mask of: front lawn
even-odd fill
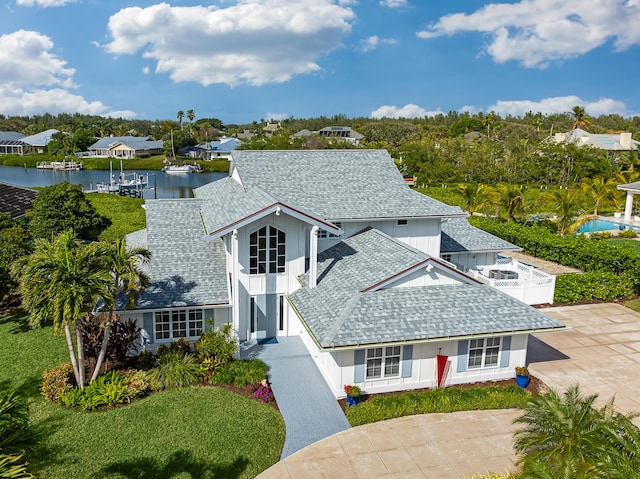
[[[29,456],[30,470],[39,478],[132,478],[143,479],[181,477],[204,478],[252,478],[279,460],[285,436],[285,426],[279,412],[270,406],[217,387],[197,386],[160,392],[128,405],[98,412],[73,411],[49,404],[39,394],[40,379],[43,371],[68,360],[66,345],[62,336],[54,337],[51,328],[33,331],[22,329],[19,314],[0,318],[0,388],[15,389],[29,402],[31,423],[43,432],[43,438],[35,453]]]
[[[640,241],[634,240],[635,239],[617,238],[613,238],[608,240],[607,241],[607,242],[615,245],[630,245],[636,253],[640,254]]]

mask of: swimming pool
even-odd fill
[[[594,219],[584,224],[579,228],[578,233],[587,233],[599,231],[603,231],[619,229],[622,230],[629,228],[637,230],[637,227],[625,225],[606,220],[600,219]]]

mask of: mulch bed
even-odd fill
[[[515,378],[512,379],[496,381],[479,382],[447,386],[447,388],[457,388],[461,389],[474,387],[493,386],[504,386],[516,384],[515,382]],[[534,395],[542,394],[548,391],[548,388],[544,382],[535,376],[530,376],[530,383],[525,389]],[[363,394],[360,398],[361,402],[365,402],[373,397],[382,396],[400,395],[401,394],[410,391],[397,391],[393,392],[372,394]],[[336,400],[345,413],[347,409],[346,398]],[[430,390],[432,388],[422,388],[418,389],[412,389],[411,392],[421,392]]]

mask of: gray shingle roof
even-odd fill
[[[143,292],[137,304],[137,308],[144,309],[197,305],[225,304],[229,302],[229,296],[227,284],[226,259],[223,240],[203,241],[205,233],[200,214],[201,201],[197,199],[178,199],[174,200],[146,200],[147,221],[146,240],[147,248],[151,250],[152,256],[148,271],[153,284]],[[143,233],[138,232],[130,238],[132,244],[144,244]]]
[[[464,215],[458,207],[452,207],[410,189],[388,154],[385,150],[318,150],[254,151],[240,150],[231,155],[244,186],[255,184],[265,191],[288,204],[299,206],[330,220],[376,218],[403,218]]]
[[[48,130],[29,136],[21,138],[21,142],[22,141],[32,146],[46,146],[51,141],[54,134],[59,133],[59,130],[55,129],[48,129]]]
[[[484,334],[516,332],[560,328],[562,324],[525,304],[486,285],[466,284],[439,286],[402,287],[365,292],[366,288],[418,264],[429,256],[405,245],[372,228],[344,240],[320,255],[318,269],[318,285],[314,288],[303,287],[289,296],[289,300],[320,345],[327,348],[394,342],[430,340]]]
[[[469,224],[467,218],[451,218],[442,222],[441,227],[441,253],[477,252],[486,251],[502,251],[515,250],[520,251],[522,248],[484,231]]]
[[[163,144],[163,140],[151,140],[147,137],[123,136],[119,137],[105,137],[100,139],[89,147],[90,150],[101,149],[108,149],[113,143],[121,143],[135,150],[144,150],[162,148]]]
[[[12,142],[17,141],[25,137],[26,135],[17,132],[11,131],[0,131],[0,142]]]

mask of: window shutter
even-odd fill
[[[153,317],[154,317],[153,313],[149,312],[145,312],[143,315],[143,328],[146,332],[146,336],[144,338],[144,344],[154,344],[154,321]]]
[[[413,345],[403,345],[402,362],[402,377],[407,378],[411,377],[412,373],[412,357]]]
[[[500,367],[508,367],[510,360],[511,336],[507,336],[502,338],[501,350]]]
[[[458,349],[457,368],[457,372],[462,372],[466,371],[467,367],[468,349],[468,340],[462,340],[458,342]]]
[[[365,350],[354,350],[354,383],[360,383],[364,381],[365,365]]]

